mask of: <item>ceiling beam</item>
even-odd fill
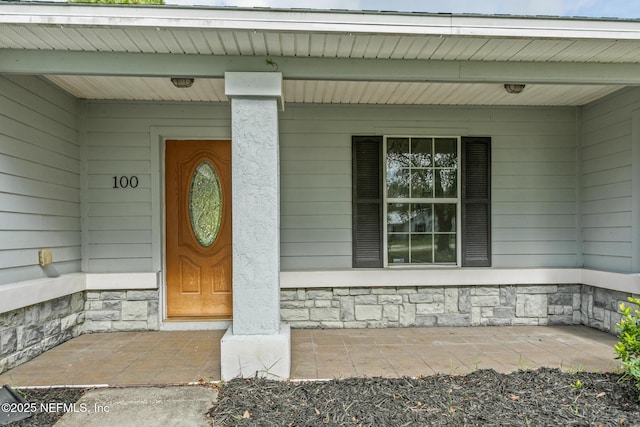
[[[98,52],[25,50],[0,49],[0,74],[60,75],[112,76],[168,77],[172,76],[222,78],[225,72],[236,71],[281,71],[285,79],[298,80],[388,81],[407,82],[494,83],[633,85],[640,85],[640,64],[563,63],[452,61],[381,59],[240,56],[188,55]]]

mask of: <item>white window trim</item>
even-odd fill
[[[426,135],[422,134],[400,135],[390,134],[392,135],[383,135],[382,184],[383,194],[382,201],[383,207],[382,211],[383,219],[383,268],[399,269],[460,268],[461,264],[462,251],[461,230],[461,136],[441,135]],[[388,238],[387,207],[389,203],[433,203],[433,199],[407,199],[387,198],[387,170],[386,166],[387,160],[387,138],[455,138],[457,141],[457,199],[446,198],[438,199],[438,203],[456,203],[456,262],[449,264],[440,264],[436,263],[430,264],[389,264],[388,259]]]

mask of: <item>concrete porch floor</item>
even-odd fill
[[[490,368],[503,372],[547,366],[565,370],[614,371],[621,365],[614,358],[613,346],[618,340],[609,334],[581,326],[551,327],[487,327],[303,330],[292,330],[292,379],[324,379],[358,376],[423,376],[437,373],[464,374],[477,369]],[[220,380],[220,339],[225,331],[187,331],[183,332],[129,332],[81,335],[56,347],[30,361],[0,375],[0,383],[15,386],[87,385],[104,384],[113,386],[132,385],[182,384],[200,380]]]

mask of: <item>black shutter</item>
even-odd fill
[[[352,214],[353,222],[352,226],[353,240],[353,268],[379,268],[383,266],[382,205],[382,136],[352,136]]]
[[[491,266],[491,206],[490,183],[491,173],[490,169],[491,161],[491,137],[462,137],[462,255],[462,267],[486,267]]]

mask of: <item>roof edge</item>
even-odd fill
[[[213,28],[235,30],[281,31],[307,33],[426,35],[533,38],[597,39],[640,40],[640,20],[594,18],[526,16],[407,12],[300,9],[245,8],[227,7],[189,7],[169,5],[117,5],[68,3],[2,2],[0,6],[0,24],[45,25],[123,28],[132,27],[181,28]],[[144,17],[138,13],[142,7],[145,11]]]
[[[53,5],[59,7],[77,6],[98,7],[152,8],[190,9],[209,10],[231,10],[243,12],[253,11],[280,12],[323,13],[348,14],[375,15],[425,16],[470,17],[513,19],[565,20],[570,21],[593,21],[616,22],[640,22],[640,18],[599,17],[577,16],[543,15],[492,14],[472,13],[440,12],[412,11],[379,10],[371,9],[328,9],[306,8],[280,8],[264,7],[228,6],[186,5],[172,4],[156,5],[134,4],[123,4],[73,3],[65,1],[27,0],[5,1],[1,4],[18,5]]]

